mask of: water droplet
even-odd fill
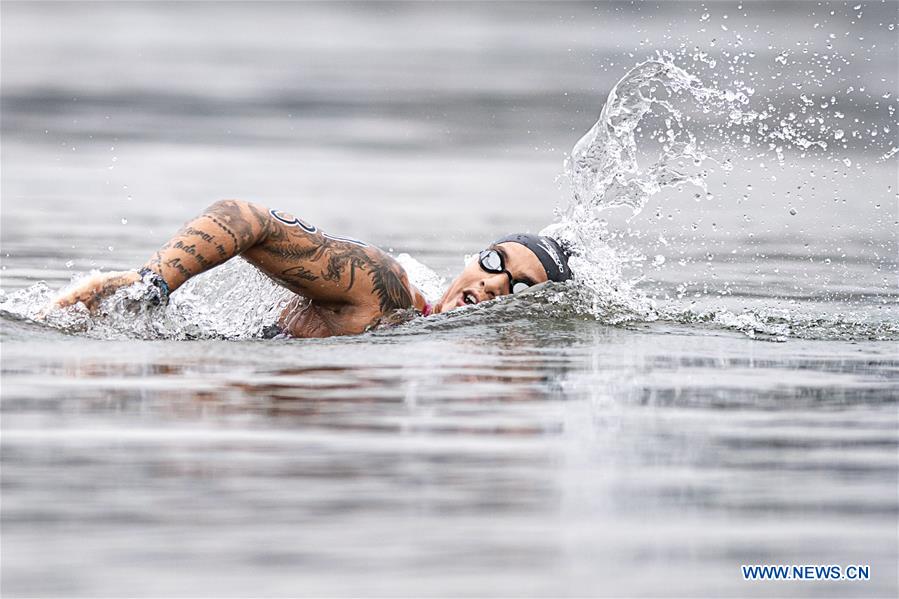
[[[70,268],[74,265],[74,261],[70,260],[65,262],[65,266],[68,268]]]
[[[123,225],[127,225],[128,221],[127,218],[123,218],[125,217],[121,218],[121,224]]]
[[[794,216],[798,214],[798,213],[795,208],[790,208],[789,213]]]

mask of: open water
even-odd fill
[[[7,596],[868,596],[896,596],[899,554],[899,291],[897,287],[897,3],[299,3],[4,3],[2,9],[2,338],[1,591]],[[432,297],[480,247],[508,231],[548,229],[578,247],[578,282],[354,337],[319,340],[261,339],[259,334],[286,297],[239,261],[195,279],[165,309],[134,314],[120,296],[96,319],[74,310],[36,318],[52,293],[90,270],[132,269],[205,204],[237,196],[290,211],[332,233],[362,238],[394,252]],[[741,564],[870,564],[869,581],[744,582]]]

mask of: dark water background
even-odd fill
[[[584,596],[895,596],[897,589],[897,430],[897,175],[896,142],[897,3],[594,4],[540,3],[2,3],[2,288],[9,295],[43,280],[58,288],[79,271],[134,268],[185,220],[216,199],[236,196],[289,210],[336,234],[355,236],[412,256],[450,278],[465,255],[506,231],[541,229],[569,195],[561,174],[563,156],[595,120],[607,93],[627,70],[657,50],[698,47],[721,60],[706,76],[729,78],[724,53],[753,52],[755,94],[787,115],[811,92],[817,105],[835,98],[825,124],[846,123],[844,142],[819,151],[731,155],[735,168],[709,177],[713,200],[694,201],[692,189],[663,191],[639,215],[607,214],[613,228],[639,230],[644,291],[676,309],[777,310],[802,317],[784,343],[752,340],[738,327],[687,319],[613,326],[586,318],[503,313],[354,338],[310,341],[108,341],[66,334],[4,314],[2,326],[2,592],[8,596],[469,595]],[[871,564],[868,582],[743,582],[740,564]]]

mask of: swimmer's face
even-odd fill
[[[493,273],[484,271],[476,257],[470,260],[462,272],[456,277],[434,309],[435,313],[444,312],[458,308],[468,304],[473,304],[491,300],[511,293],[509,277],[504,273]],[[519,280],[534,285],[548,281],[547,275],[537,256],[521,243],[507,242],[488,246],[499,252],[503,259],[503,264],[515,280]]]

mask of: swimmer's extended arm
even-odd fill
[[[161,275],[171,293],[190,278],[224,262],[266,238],[265,215],[248,203],[232,200],[224,200],[212,204],[198,217],[190,221],[171,239],[157,251],[143,267]],[[56,306],[63,307],[82,302],[92,311],[98,307],[101,300],[114,293],[117,289],[131,284],[141,279],[141,275],[134,271],[100,274],[81,282],[74,288],[66,291],[55,300]]]
[[[269,233],[269,218],[266,210],[251,203],[235,200],[223,200],[210,205],[201,215],[185,224],[180,231],[157,251],[143,267],[160,275],[168,285],[170,291],[174,291],[190,278],[223,263],[260,243],[265,241]]]
[[[280,284],[308,298],[322,303],[370,305],[383,313],[412,306],[412,301],[404,271],[393,259],[376,248],[357,242],[326,236],[315,228],[285,213],[271,211],[257,204],[235,200],[222,200],[208,207],[200,216],[189,222],[151,257],[144,267],[160,275],[172,292],[192,277],[240,255]],[[64,306],[82,301],[91,309],[117,288],[135,282],[141,277],[136,273],[110,273],[90,280],[57,300],[57,305]]]

